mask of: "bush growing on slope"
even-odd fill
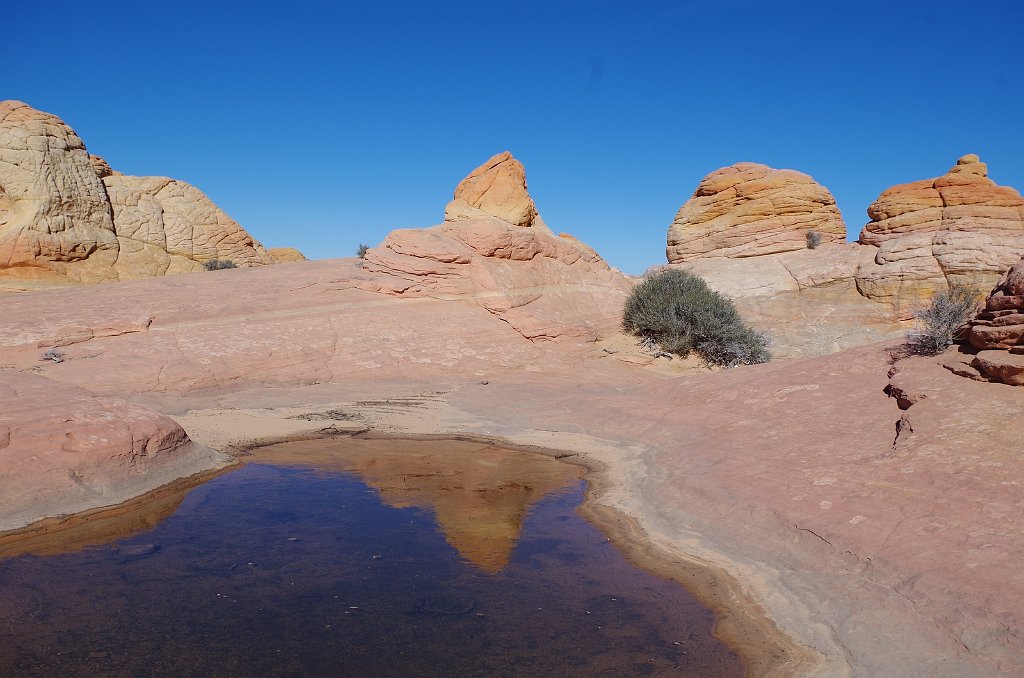
[[[209,271],[227,269],[237,268],[237,266],[234,262],[230,260],[210,259],[203,263],[205,270]]]
[[[914,313],[919,327],[908,336],[908,343],[913,353],[925,355],[934,355],[943,351],[957,340],[969,321],[979,309],[979,291],[974,287],[958,284],[951,284],[948,290],[936,292],[928,306]]]
[[[729,367],[744,364],[764,363],[771,359],[767,337],[744,324],[731,300],[708,287],[705,281],[698,276],[675,269],[670,269],[645,279],[635,287],[626,302],[623,317],[623,330],[649,342],[656,342],[664,351],[684,357],[693,351],[707,363]]]

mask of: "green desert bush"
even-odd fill
[[[369,249],[369,245],[361,243],[357,249],[356,254],[359,259],[364,259]]]
[[[816,249],[821,244],[822,238],[821,234],[812,229],[807,231],[805,235],[806,243],[806,247],[809,249]]]
[[[915,312],[917,327],[907,338],[912,353],[924,355],[934,355],[943,351],[960,338],[968,323],[980,307],[980,292],[976,287],[954,283],[948,289],[934,293],[929,305]]]
[[[203,263],[204,268],[208,271],[237,268],[237,265],[231,260],[210,259]]]
[[[767,337],[745,325],[730,299],[713,290],[698,276],[675,269],[670,269],[646,278],[634,288],[625,305],[622,324],[624,331],[639,337],[646,343],[658,345],[663,351],[684,357],[692,351],[709,364],[729,367],[744,364],[764,363],[771,359]]]

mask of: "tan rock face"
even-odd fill
[[[275,263],[285,263],[299,261],[306,261],[307,259],[298,249],[290,247],[280,247],[276,248],[271,248],[267,249],[268,255],[272,258]]]
[[[953,282],[988,288],[1024,253],[1024,200],[1015,189],[997,185],[987,177],[987,166],[974,154],[964,156],[942,177],[898,185],[887,190],[867,209],[870,220],[861,233],[860,242],[880,248],[873,265],[864,266],[857,274],[859,289],[868,297],[900,307],[919,302]]]
[[[780,170],[754,163],[738,163],[713,172],[704,178],[693,195],[678,212],[668,232],[667,258],[670,263],[683,263],[704,257],[740,258],[800,250],[807,248],[806,233],[812,229],[820,234],[823,243],[846,241],[846,228],[832,194],[808,175],[792,170]]]
[[[113,170],[103,158],[88,153],[81,139],[61,119],[17,101],[0,101],[0,277],[6,291],[58,285],[69,281],[87,283],[202,270],[202,262],[211,259],[230,259],[240,267],[275,263],[271,255],[240,226],[196,188],[183,182],[161,177],[129,177]]]
[[[269,265],[273,260],[261,244],[196,188],[186,183],[163,177],[138,177],[113,175],[103,178],[113,211],[115,230],[120,246],[120,255],[115,265],[120,280],[202,270],[204,261],[213,259],[230,260],[239,266]]]
[[[30,269],[51,271],[79,282],[94,282],[117,278],[111,266],[117,257],[118,246],[104,188],[95,171],[82,141],[73,130],[57,117],[34,109],[19,101],[1,101],[0,106],[0,268],[31,277],[40,275]]]
[[[538,213],[534,202],[527,190],[525,170],[521,162],[506,151],[494,156],[473,171],[456,186],[453,200],[446,206],[445,221],[454,221],[492,216],[516,226],[546,228]]]

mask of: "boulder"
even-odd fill
[[[811,230],[819,234],[822,243],[846,241],[846,228],[832,194],[808,175],[792,170],[780,170],[756,163],[742,162],[712,172],[703,179],[691,198],[679,210],[668,232],[667,258],[670,263],[683,263],[705,257],[741,258],[801,250],[808,247],[807,234]]]
[[[869,222],[860,235],[860,243],[879,247],[874,262],[860,268],[857,275],[858,287],[865,296],[894,306],[904,312],[953,282],[987,288],[1024,253],[1024,199],[1015,189],[998,185],[987,177],[987,167],[975,154],[964,155],[943,177],[898,185],[884,191],[868,209]]]

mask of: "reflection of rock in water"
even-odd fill
[[[496,573],[507,564],[530,507],[547,494],[572,485],[581,474],[578,468],[543,456],[481,444],[456,441],[419,441],[319,440],[284,444],[257,451],[257,461],[314,465],[321,468],[336,468],[356,473],[367,484],[377,489],[386,503],[397,508],[416,506],[431,509],[448,542],[467,560],[488,573]]]

